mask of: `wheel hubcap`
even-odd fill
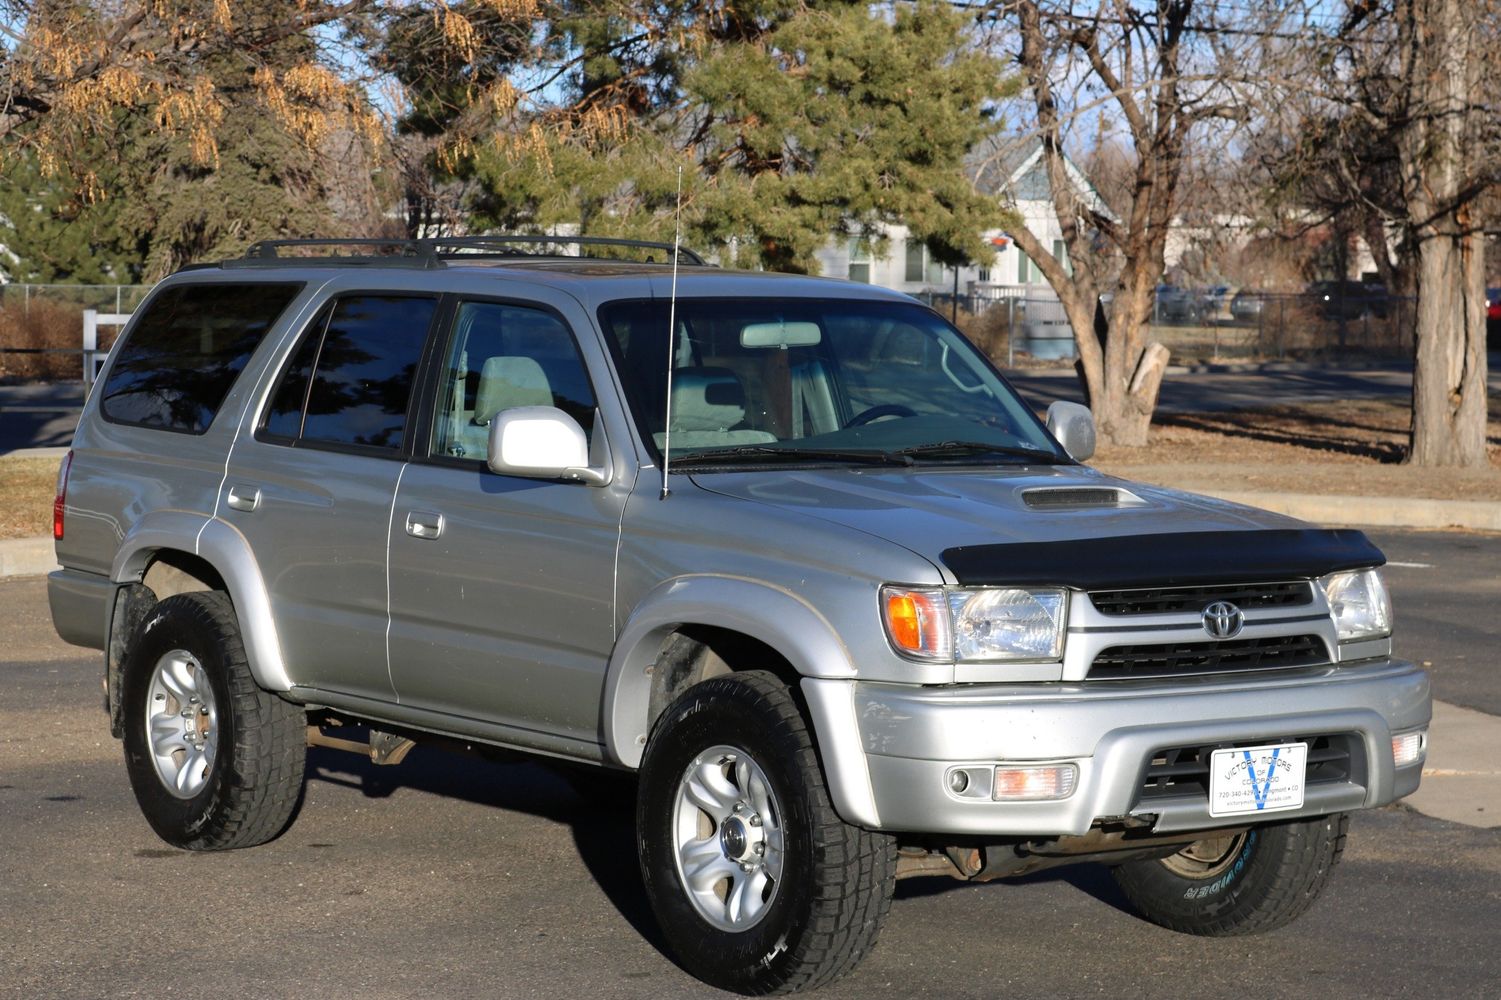
[[[783,837],[782,814],[765,773],[744,751],[728,746],[714,746],[699,754],[686,768],[676,793],[672,831],[675,863],[682,883],[696,911],[714,927],[729,931],[745,931],[763,919],[778,890],[783,872]]]
[[[159,659],[153,670],[149,686],[146,707],[146,729],[150,753],[158,775],[167,791],[179,799],[190,799],[197,795],[207,783],[216,758],[218,737],[217,710],[211,683],[202,665],[191,653],[181,649],[168,652]]]

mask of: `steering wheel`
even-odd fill
[[[846,429],[865,425],[884,417],[913,417],[917,415],[916,411],[903,404],[888,403],[873,406],[852,417],[844,426]]]

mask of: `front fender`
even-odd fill
[[[847,698],[836,697],[850,691],[857,669],[832,623],[797,594],[762,581],[725,575],[695,575],[675,578],[656,586],[637,606],[619,635],[608,669],[604,693],[602,726],[607,756],[626,767],[639,767],[650,727],[651,670],[671,633],[685,625],[711,626],[735,631],[765,642],[786,659],[802,677],[822,683],[802,683],[812,715],[811,721],[836,810],[849,822],[874,826],[877,820],[864,760]]]
[[[180,511],[160,511],[142,518],[125,538],[114,559],[110,579],[122,584],[140,581],[154,553],[164,549],[192,552],[212,565],[224,581],[233,604],[252,674],[263,689],[285,692],[293,686],[284,661],[267,594],[258,565],[245,538],[225,521]]]
[[[618,762],[633,767],[639,763],[652,720],[648,717],[652,680],[649,672],[668,637],[680,626],[691,624],[724,628],[753,637],[773,647],[804,677],[849,678],[856,676],[849,652],[832,625],[818,611],[793,592],[758,580],[730,576],[705,574],[678,577],[658,585],[639,603],[621,631],[608,667],[604,699],[603,728],[607,752]]]

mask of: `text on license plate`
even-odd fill
[[[1287,744],[1216,750],[1212,752],[1210,763],[1209,814],[1216,817],[1259,813],[1298,808],[1303,806],[1308,745],[1304,743]]]

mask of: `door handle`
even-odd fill
[[[436,539],[442,534],[445,524],[443,515],[436,513],[414,511],[407,514],[405,525],[406,533],[417,538],[429,540]]]
[[[261,500],[261,491],[253,486],[243,485],[236,485],[229,488],[227,498],[228,506],[233,509],[248,512],[256,510]]]

